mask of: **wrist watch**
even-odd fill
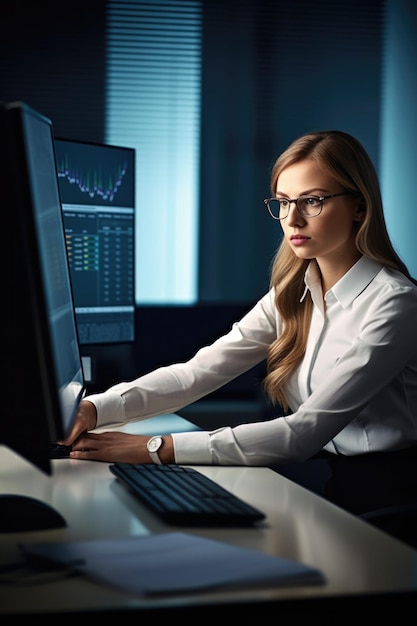
[[[148,440],[147,445],[147,449],[153,463],[158,464],[163,464],[158,455],[158,451],[163,444],[163,440],[161,436],[153,436]]]

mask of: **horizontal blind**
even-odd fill
[[[201,74],[201,2],[168,0],[143,2],[138,0],[122,1],[107,1],[106,20],[106,143],[134,147],[136,151],[136,298],[137,304],[193,304],[197,298],[198,256],[198,218]]]

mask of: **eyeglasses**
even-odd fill
[[[353,194],[356,192],[350,191],[345,191],[339,193],[322,196],[301,196],[297,199],[273,198],[265,199],[264,201],[270,214],[273,219],[278,220],[284,219],[288,216],[291,204],[294,202],[298,211],[303,217],[309,218],[318,216],[322,211],[324,201],[333,198],[340,196]]]

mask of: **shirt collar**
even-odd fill
[[[345,309],[367,286],[368,286],[383,267],[384,265],[365,256],[362,256],[338,282],[333,287],[330,291]],[[305,288],[300,301],[304,299],[308,290],[313,294],[319,289],[321,290],[320,273],[316,261],[311,261],[308,266],[304,276]]]

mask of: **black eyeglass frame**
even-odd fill
[[[357,195],[359,192],[351,191],[347,190],[342,192],[320,196],[311,195],[301,196],[295,199],[279,198],[268,198],[263,200],[265,204],[271,217],[275,220],[280,221],[284,219],[288,216],[291,204],[295,202],[297,210],[302,217],[307,218],[318,217],[316,216],[320,215],[323,209],[323,205],[324,201],[333,198],[345,195]],[[320,202],[320,206],[318,212],[313,215],[307,215],[303,213],[298,204],[299,200],[311,198]],[[278,202],[281,200],[285,200],[288,204],[287,214],[283,217],[276,216],[272,211],[270,205],[270,201]]]

